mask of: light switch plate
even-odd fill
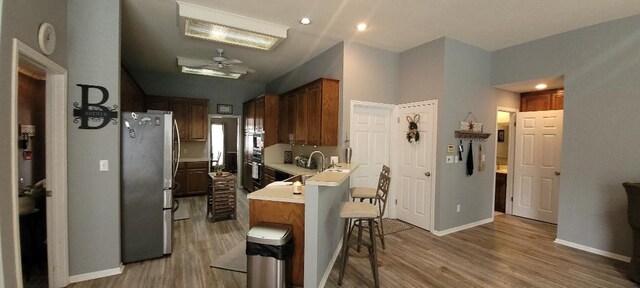
[[[447,152],[450,153],[454,153],[455,151],[454,145],[448,145],[447,148]]]
[[[109,171],[109,167],[108,160],[100,160],[100,171],[103,172]]]

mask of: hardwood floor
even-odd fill
[[[506,215],[498,215],[494,222],[442,237],[435,236],[426,231],[416,228],[385,236],[387,250],[380,249],[378,256],[381,287],[636,287],[626,277],[627,263],[584,252],[553,243],[556,226]],[[190,207],[190,219],[175,222],[174,253],[169,257],[126,265],[124,273],[120,275],[72,284],[73,287],[246,287],[246,274],[210,268],[212,261],[234,247],[239,241],[244,241],[248,225],[248,211],[246,194],[238,192],[238,219],[212,223],[205,220],[205,197],[184,198]],[[357,254],[352,248],[342,287],[373,287],[366,251]],[[326,287],[337,287],[339,267],[336,263],[331,272]]]

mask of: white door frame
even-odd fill
[[[390,120],[393,124],[392,119],[397,118],[397,112],[396,105],[383,103],[362,101],[354,100],[350,100],[350,116],[349,139],[354,139],[355,136],[353,126],[355,122],[355,111],[356,107],[382,109],[390,111]],[[389,155],[390,159],[391,176],[393,179],[395,167],[393,159],[395,154],[394,149],[391,149],[392,145],[389,145],[390,151]],[[391,203],[392,199],[395,199],[395,189],[393,184],[388,188],[390,189],[389,194],[387,197],[387,203]],[[395,205],[387,205],[388,218],[396,218],[395,211]],[[392,131],[389,131],[389,144],[394,143],[393,139],[393,135]],[[392,123],[389,128],[394,127]]]
[[[510,113],[509,126],[509,134],[508,161],[507,165],[509,168],[507,175],[505,214],[513,215],[512,208],[513,203],[511,200],[513,196],[513,181],[515,165],[514,166],[515,148],[515,120],[520,109],[518,109],[507,107],[497,106],[496,111],[495,131],[498,131],[497,114],[501,111]],[[495,203],[495,190],[497,163],[497,156],[494,160],[493,183],[493,198],[491,218],[494,219]],[[493,148],[497,153],[497,137]]]
[[[18,117],[18,69],[20,60],[28,61],[40,68],[46,73],[46,149],[47,161],[46,166],[47,192],[52,191],[51,196],[47,200],[47,243],[49,282],[49,287],[63,287],[69,284],[68,246],[67,169],[67,70],[20,41],[14,38],[12,56],[11,107],[10,133],[11,141],[11,183],[12,191],[18,191],[19,186],[18,179]],[[19,226],[18,219],[18,193],[10,193],[14,213],[12,213],[12,236],[14,243],[14,255],[13,264],[16,268],[16,287],[22,287],[22,273]]]
[[[435,235],[435,196],[438,191],[436,190],[437,168],[437,152],[438,114],[438,100],[436,99],[423,101],[413,102],[396,105],[395,115],[398,120],[396,123],[396,131],[400,131],[408,129],[406,124],[398,118],[400,106],[409,105],[433,105],[434,109],[433,120],[433,138],[432,153],[431,188],[432,190],[430,204],[431,202],[430,212],[431,214],[429,226],[429,231]],[[392,167],[399,167],[400,156],[398,158],[399,152],[391,148],[392,152],[391,156],[392,158]],[[401,147],[400,145],[407,141],[406,138],[398,138],[395,142],[398,146],[395,147]],[[395,201],[397,201],[397,194],[394,194],[394,205],[391,205],[395,214]],[[395,181],[395,184],[391,183],[395,190],[396,185],[399,185],[398,181]]]
[[[208,114],[207,141],[206,139],[207,151],[207,157],[210,157],[211,153],[211,145],[210,140],[211,137],[210,132],[212,123],[211,119],[220,118],[233,118],[237,119],[237,125],[236,129],[237,137],[236,142],[237,160],[237,179],[243,179],[242,176],[243,171],[242,166],[242,156],[244,152],[242,144],[244,137],[241,137],[242,130],[241,129],[242,126],[241,115],[215,114]],[[236,181],[237,188],[241,186],[241,181]],[[211,167],[210,163],[208,166]]]

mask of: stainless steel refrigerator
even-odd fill
[[[172,191],[179,154],[179,147],[174,148],[174,135],[178,138],[177,142],[179,146],[179,133],[171,112],[122,112],[121,131],[121,218],[122,263],[127,263],[161,257],[166,254],[170,254],[172,250],[172,214],[173,202]]]

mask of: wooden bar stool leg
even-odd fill
[[[371,243],[369,249],[370,258],[373,277],[374,277],[374,283],[376,288],[380,287],[379,286],[379,279],[377,263],[377,249],[375,231],[375,219],[369,219],[369,228],[370,232],[369,235]]]
[[[360,218],[360,220],[356,220],[358,224],[358,238],[356,250],[359,254],[360,253],[361,247],[362,238],[363,230],[363,222]]]
[[[350,219],[346,218],[348,219],[345,219],[344,230],[343,240],[342,251],[342,256],[343,254],[340,272],[339,276],[338,285],[342,285],[344,273],[348,258],[348,243],[350,232],[349,225],[350,227]]]
[[[383,250],[386,250],[385,244],[384,233],[384,226],[382,222],[382,217],[380,217],[378,218],[380,223],[375,227],[377,227],[377,231],[379,236],[381,240]]]

